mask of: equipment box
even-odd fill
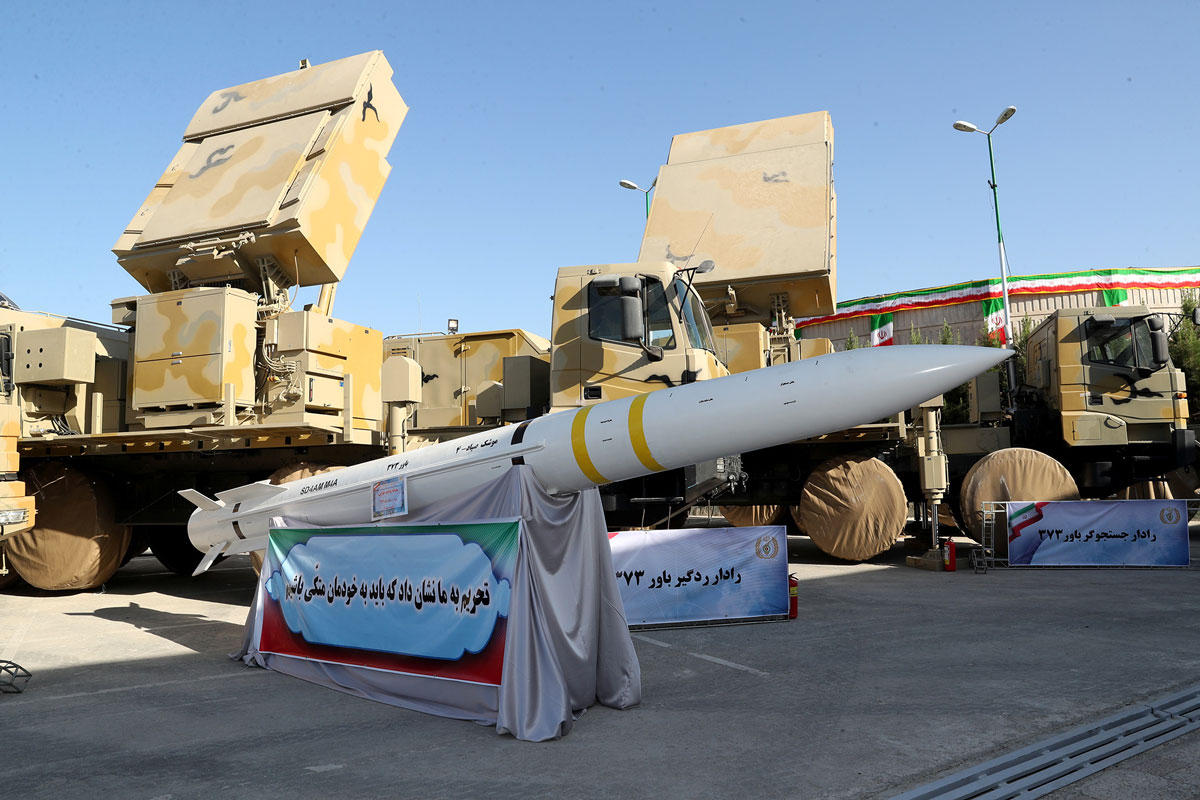
[[[13,353],[14,377],[16,384],[64,385],[78,383],[88,384],[94,380],[97,336],[93,332],[67,327],[23,330],[17,336]]]
[[[251,405],[254,400],[254,360],[257,306],[254,296],[244,291],[228,288],[202,288],[169,292],[137,298],[134,352],[133,401],[135,409],[218,404],[223,403],[226,384],[233,384],[235,405]]]

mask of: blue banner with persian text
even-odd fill
[[[1120,500],[1116,501],[1086,501],[1010,502],[1005,504],[1008,517],[1008,559],[1010,566],[1090,566],[1187,567],[1190,562],[1186,502],[1181,500]]]
[[[512,587],[521,530],[518,519],[483,523],[395,525],[316,529],[271,529],[262,575],[265,592],[260,651],[287,656],[499,685]]]
[[[732,528],[706,528],[651,531],[626,531],[609,534],[615,572],[629,625],[656,625],[756,619],[787,616],[789,603],[785,527],[779,526]]]

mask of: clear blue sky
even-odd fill
[[[1001,213],[1012,271],[1017,274],[1113,266],[1179,266],[1200,264],[1197,171],[1200,3],[1188,2],[869,3],[865,2],[660,2],[656,4],[315,2],[61,3],[12,6],[4,16],[1,142],[6,161],[0,203],[0,289],[24,307],[107,321],[109,299],[141,293],[109,250],[175,151],[194,110],[215,89],[291,70],[305,57],[316,63],[381,48],[395,69],[395,82],[411,109],[389,157],[394,168],[337,297],[336,316],[393,333],[440,329],[448,316],[461,318],[463,331],[523,327],[548,336],[553,275],[558,266],[635,260],[645,214],[641,195],[617,187],[620,177],[648,184],[665,158],[672,134],[824,109],[830,110],[836,132],[840,299],[990,276],[998,272],[985,137],[952,130],[956,118],[988,126],[1009,103],[1019,112],[995,134]]]

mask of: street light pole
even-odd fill
[[[644,193],[645,197],[645,210],[646,216],[648,219],[650,207],[649,194],[655,187],[657,182],[657,176],[648,188],[643,189],[635,183],[626,179],[619,180],[619,185],[623,188],[640,191]]]
[[[1015,349],[1009,305],[1008,280],[1009,272],[998,207],[997,185],[994,162],[994,151],[991,136],[994,130],[1013,116],[1016,110],[1016,106],[1008,106],[998,117],[991,129],[985,132],[971,123],[963,121],[956,121],[953,126],[957,130],[964,132],[979,132],[987,136],[991,179],[988,184],[992,190],[998,241],[998,250],[1000,263],[1003,310],[1003,328],[1006,349]],[[1016,387],[1016,365],[1011,358],[1006,362],[1010,393],[1015,395]]]
[[[992,190],[998,241],[998,248],[1001,270],[1001,278],[1006,346],[1011,349],[1014,344],[1009,306],[1008,283],[1009,272],[998,207],[998,199],[994,160],[994,154],[990,130],[987,136],[991,176],[990,185]]]

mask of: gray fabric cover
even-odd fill
[[[469,522],[520,517],[522,529],[507,632],[500,688],[325,663],[259,652],[256,648],[261,611],[261,583],[248,619],[242,649],[231,657],[362,697],[433,714],[496,725],[497,731],[535,742],[558,738],[569,732],[576,715],[597,701],[621,710],[639,704],[641,697],[640,668],[627,625],[614,572],[598,490],[594,489],[559,497],[547,494],[527,467],[517,466],[487,485],[390,522]]]

